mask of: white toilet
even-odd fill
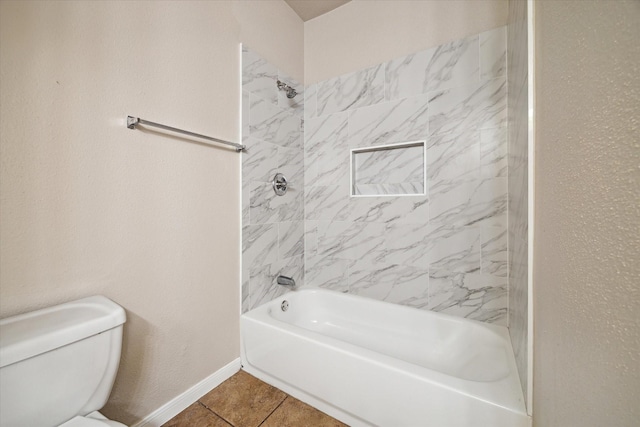
[[[123,325],[126,320],[125,312],[122,307],[102,296],[95,296],[7,318],[0,320],[0,427],[52,427],[111,426],[125,427],[120,423],[108,420],[98,412],[106,403],[112,388],[118,368],[121,351]]]

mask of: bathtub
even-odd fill
[[[351,426],[523,427],[532,425],[526,411],[507,329],[438,313],[420,310],[327,290],[311,288],[290,292],[241,316],[242,362],[244,370]]]

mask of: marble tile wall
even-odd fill
[[[509,191],[508,216],[509,220],[508,240],[509,250],[509,281],[510,285],[509,300],[509,329],[519,374],[525,397],[527,393],[527,344],[528,322],[528,66],[527,1],[517,0],[509,3],[508,32],[508,119],[509,123],[508,146],[508,169]]]
[[[507,135],[506,26],[495,29],[312,85],[305,89],[304,176],[304,200],[305,284],[333,289],[423,309],[429,309],[506,326],[508,303],[507,203],[508,178]],[[426,194],[410,196],[350,197],[350,149],[421,140],[426,141]],[[392,159],[398,161],[401,170],[384,178],[371,176],[367,185],[392,187],[398,180],[413,176],[411,159]]]
[[[242,140],[247,147],[242,157],[242,312],[246,311],[278,296],[287,290],[274,282],[279,274],[293,277],[299,285],[304,284],[304,212],[303,131],[304,87],[255,53],[244,47],[242,53]],[[288,192],[283,196],[277,196],[272,188],[271,181],[277,172],[282,172],[290,183]],[[276,86],[277,79],[284,81],[300,93],[295,98],[289,99]]]

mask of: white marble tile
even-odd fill
[[[276,283],[277,273],[274,263],[261,266],[257,267],[250,270],[249,288],[250,298],[250,309],[255,308],[276,298],[282,295],[288,291],[289,289]]]
[[[318,230],[318,255],[338,259],[356,260],[367,259],[374,259],[380,256],[384,248],[384,224],[372,223],[332,222],[324,224],[325,230]]]
[[[251,137],[263,140],[280,146],[289,147],[302,147],[302,122],[301,118],[257,97],[251,96],[250,125],[250,133]]]
[[[482,207],[474,206],[473,202],[473,198],[479,184],[477,180],[462,180],[458,181],[448,180],[443,180],[436,183],[430,183],[429,194],[430,199],[429,206],[430,219],[435,222],[441,224],[449,224],[453,226],[461,226],[473,223],[477,218],[483,214]]]
[[[250,138],[245,141],[246,148],[242,155],[243,181],[247,182],[249,181],[270,182],[277,171],[278,165],[278,146],[255,138]]]
[[[242,80],[243,90],[249,92],[266,101],[274,105],[277,105],[277,88],[276,84],[277,74],[277,68],[247,48],[243,46],[242,57]]]
[[[506,81],[504,77],[495,79],[444,90],[429,93],[430,98],[429,107],[429,129],[430,135],[434,135],[463,130],[505,127],[506,123]]]
[[[347,134],[348,118],[347,113],[339,113],[321,117],[310,119],[305,122],[305,186],[328,186],[346,182],[349,174],[349,157],[350,153],[347,144]]]
[[[428,135],[429,118],[428,111],[429,100],[428,96],[424,95],[379,104],[350,111],[349,116],[349,144],[351,148],[355,148],[401,142],[424,140]]]
[[[251,308],[255,308],[276,298],[288,292],[291,288],[277,284],[277,276],[282,275],[293,278],[296,283],[296,287],[300,287],[304,286],[303,256],[298,256],[258,267],[250,270],[250,277],[249,281]]]
[[[250,224],[250,181],[243,179],[242,187],[241,191],[242,191],[241,197],[242,209],[242,225],[243,227]]]
[[[306,220],[308,221],[304,221],[304,252],[306,256],[312,257],[318,255],[318,221],[310,221]]]
[[[317,117],[317,107],[316,84],[313,84],[306,87],[304,93],[304,120]]]
[[[249,185],[250,199],[250,205],[249,212],[251,224],[257,224],[276,223],[280,221],[280,208],[285,198],[277,196],[274,192],[271,183],[251,181]]]
[[[304,187],[304,151],[299,148],[293,148],[279,147],[277,153],[277,159],[273,159],[277,161],[277,170],[270,176],[269,181],[271,181],[276,172],[282,173],[287,178],[289,189],[293,190],[295,189],[301,191]]]
[[[366,260],[358,260],[353,263],[349,270],[349,293],[384,301],[420,308],[426,307],[428,302],[428,269],[422,268],[390,264],[372,263]]]
[[[329,186],[308,186],[305,190],[305,218],[308,220],[326,220],[343,221],[349,219],[349,187],[348,183]]]
[[[304,191],[290,188],[284,196],[277,196],[274,191],[271,183],[257,182],[250,182],[250,220],[252,224],[259,224],[301,220],[303,219],[303,209]]]
[[[488,274],[505,278],[508,276],[508,271],[507,263],[508,259],[507,244],[507,231],[506,227],[481,227],[481,269],[482,273]]]
[[[489,226],[495,226],[507,228],[508,183],[507,178],[499,177],[500,178],[483,179],[477,187],[477,191],[471,201],[472,210],[471,215],[472,219],[470,224]]]
[[[423,94],[431,91],[451,88],[478,81],[479,72],[479,57],[478,36],[476,35],[403,57],[388,62],[386,74],[387,92],[387,99],[391,100]]]
[[[509,226],[510,232],[522,240],[526,240],[528,232],[528,167],[512,167],[511,163],[509,164],[508,179],[510,192],[508,204]]]
[[[384,64],[381,64],[358,71],[321,82],[316,84],[317,92],[317,112],[318,116],[352,109],[373,104],[384,101]]]
[[[296,284],[296,288],[300,288],[305,286],[304,258],[304,255],[300,255],[281,260],[276,263],[278,270],[277,275],[284,275],[293,278]]]
[[[317,150],[321,146],[330,143],[337,149],[340,145],[347,147],[348,127],[348,113],[337,113],[335,114],[327,115],[320,117],[307,119],[305,122],[305,149],[311,151]]]
[[[456,226],[469,225],[481,225],[502,226],[506,225],[507,189],[507,183],[505,178],[495,178],[479,181],[441,181],[430,186],[430,203],[429,210],[431,220],[442,224],[448,224]]]
[[[242,297],[241,306],[241,311],[243,314],[250,310],[250,293],[249,280],[250,274],[248,268],[242,268],[242,278],[241,299]]]
[[[381,197],[351,198],[348,203],[347,213],[346,217],[350,220],[356,222],[398,223],[425,223],[429,221],[429,201],[427,196],[402,196],[394,197]]]
[[[480,150],[481,176],[484,178],[499,177],[507,177],[508,171],[507,142],[507,128],[498,128],[496,129],[484,129],[480,131]]]
[[[386,63],[385,80],[385,100],[395,100],[423,94],[427,85],[427,77],[426,73],[427,67],[437,48],[432,48],[418,52],[391,60]]]
[[[384,234],[385,239],[385,243],[382,261],[389,264],[409,265],[424,268],[429,266],[429,245],[427,238],[430,229],[429,222],[425,221],[421,223],[387,223]]]
[[[287,211],[281,213],[282,221],[304,221],[304,213],[305,189],[297,186],[299,185],[295,183],[288,187],[287,194],[291,196],[293,199],[290,204],[283,208],[287,210]]]
[[[294,98],[288,98],[284,90],[278,90],[278,106],[284,110],[297,115],[300,117],[304,117],[305,96],[304,91],[304,86],[296,80],[289,76],[281,70],[278,70],[278,79],[296,90],[297,94]]]
[[[424,92],[428,92],[450,88],[464,85],[468,82],[474,82],[478,80],[479,68],[479,61],[478,36],[470,36],[470,37],[441,45],[437,48],[429,62],[425,73],[427,76],[427,85]]]
[[[242,93],[242,103],[241,110],[242,108],[241,127],[241,133],[243,145],[250,135],[250,93],[243,90]]]
[[[507,316],[507,297],[506,280],[477,272],[471,273],[456,273],[445,270],[430,270],[429,279],[429,306],[431,310],[480,321],[506,326]]]
[[[480,52],[480,79],[485,80],[507,75],[506,74],[506,58],[507,36],[506,25],[495,29],[484,32],[479,34]]]
[[[342,259],[338,259],[327,256],[305,256],[305,286],[321,287],[342,292],[348,291],[348,270],[350,261]]]
[[[278,245],[279,259],[284,259],[296,256],[302,255],[304,250],[304,221],[295,221],[293,222],[284,222],[278,223]]]
[[[465,132],[455,132],[431,137],[428,141],[427,156],[428,161],[427,166],[427,175],[429,182],[433,184],[440,183],[447,181],[477,180],[479,178],[480,164],[480,136],[478,131],[472,130]]]
[[[311,185],[320,186],[332,186],[343,183],[348,184],[349,180],[349,151],[345,148],[334,150],[327,146],[313,153],[309,153],[305,160],[307,165],[310,165],[308,173],[305,177]]]
[[[481,263],[481,253],[480,230],[476,227],[455,227],[448,225],[431,224],[426,239],[428,243],[428,251],[427,256],[429,260],[430,270],[445,270],[453,272],[467,273],[480,271]]]
[[[509,242],[509,248],[510,252],[509,261],[509,320],[510,334],[512,338],[516,355],[517,363],[526,365],[527,339],[527,331],[528,319],[527,315],[528,299],[527,277],[528,263],[527,241],[517,238],[512,238]]]
[[[278,256],[277,250],[278,232],[276,224],[262,224],[260,225],[250,225],[243,227],[242,233],[243,249],[243,268],[250,268],[270,263],[276,261]]]

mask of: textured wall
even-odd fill
[[[508,86],[508,175],[509,187],[508,216],[509,280],[509,330],[523,392],[526,396],[527,384],[527,366],[528,310],[528,136],[529,126],[528,103],[528,51],[527,0],[512,0],[509,6],[508,38],[507,42]]]
[[[640,106],[640,1],[589,1],[535,1],[536,44],[536,202],[534,272],[534,425],[547,427],[636,426],[640,417],[638,398],[640,391]]]
[[[285,287],[276,284],[276,279],[279,274],[294,278],[298,286],[304,285],[304,232],[303,135],[302,121],[304,110],[304,90],[301,84],[248,48],[243,47],[242,62],[243,95],[242,106],[242,139],[247,148],[243,155],[242,186],[242,240],[243,244],[242,273],[242,312],[246,311],[272,299],[287,291]],[[290,185],[284,196],[276,196],[271,182],[277,172],[284,174]],[[278,79],[295,88],[300,93],[292,99],[287,98],[284,91],[278,91],[276,83]]]
[[[501,27],[308,86],[305,101],[305,280],[307,285],[325,287],[392,302],[506,325],[507,299],[507,239],[506,78],[506,27]],[[426,141],[427,194],[418,196],[350,197],[350,149],[419,140]],[[407,153],[377,157],[377,161],[392,161],[393,176],[388,174],[387,164],[369,164],[359,174],[377,175],[376,188],[385,187],[379,180],[385,178],[398,188],[411,184],[422,171]]]
[[[307,85],[375,65],[380,63],[504,25],[507,21],[508,0],[457,0],[435,1],[393,0],[354,0],[331,12],[306,22],[304,28],[305,84]]]
[[[288,32],[281,22],[262,23],[262,37],[236,21],[240,13],[231,2],[153,2],[55,2],[1,2],[0,7],[0,311],[2,317],[93,294],[104,294],[124,306],[128,315],[121,368],[105,414],[129,424],[143,417],[239,356],[240,156],[232,150],[202,145],[149,130],[126,130],[124,116],[131,114],[231,140],[239,139],[240,42],[245,32],[277,52],[280,48],[271,32]],[[284,51],[280,54],[294,56],[302,68],[302,52]],[[302,23],[299,19],[295,30],[301,50]]]

